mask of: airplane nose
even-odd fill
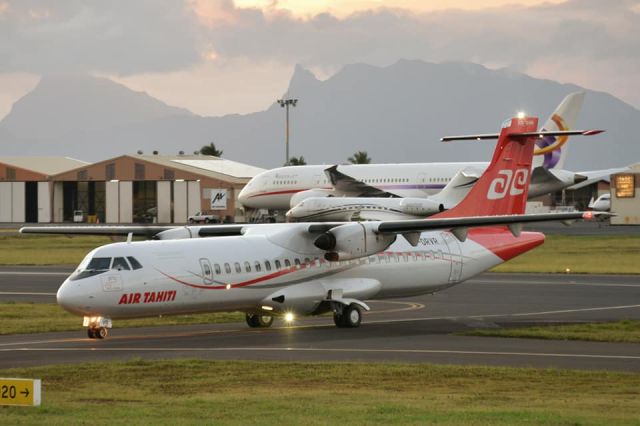
[[[59,306],[68,311],[73,313],[77,313],[81,312],[80,308],[81,302],[81,297],[78,293],[78,291],[67,279],[59,288],[56,294],[56,299]]]

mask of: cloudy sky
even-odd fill
[[[439,62],[452,60],[477,62],[492,68],[508,67],[535,76],[609,92],[640,109],[640,0],[485,0],[234,0],[60,0],[0,0],[0,118],[9,112],[12,103],[35,86],[41,75],[52,73],[87,73],[111,78],[133,89],[146,92],[170,104],[187,108],[203,116],[263,110],[285,90],[295,64],[301,64],[322,78],[328,77],[344,64],[362,62],[377,65],[388,65],[402,58]]]

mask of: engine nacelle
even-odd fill
[[[332,189],[326,189],[314,188],[316,189],[311,189],[299,192],[293,195],[290,199],[290,208],[294,207],[304,200],[308,198],[315,197],[332,197],[335,195],[335,191]]]
[[[325,255],[325,259],[331,261],[350,260],[364,257],[372,255],[384,250],[392,244],[396,238],[395,234],[386,235],[375,232],[378,225],[375,223],[369,223],[355,222],[346,224],[333,228],[329,231],[321,235],[314,241],[314,245],[322,250],[326,251]]]
[[[404,198],[400,200],[400,209],[403,213],[408,214],[419,216],[426,216],[435,214],[440,212],[444,210],[444,205],[442,204],[427,198]]]

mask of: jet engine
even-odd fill
[[[290,200],[290,208],[294,207],[304,200],[313,197],[333,197],[335,193],[333,189],[327,189],[316,188],[302,191],[301,191],[293,195]]]
[[[444,205],[442,204],[427,198],[404,198],[400,200],[399,208],[403,213],[418,216],[428,216],[445,210]]]
[[[338,261],[355,259],[372,255],[384,250],[392,244],[396,238],[396,234],[386,235],[375,232],[377,224],[373,223],[363,223],[355,222],[338,226],[320,235],[314,242],[315,246],[326,252],[324,258],[329,261]]]

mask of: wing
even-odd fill
[[[20,229],[20,233],[27,234],[91,235],[116,236],[125,236],[132,235],[145,237],[158,240],[224,236],[237,235],[242,235],[245,225],[225,225],[181,226],[153,226],[135,225],[131,226],[127,225],[123,226],[118,225],[84,226],[66,226],[25,226]]]
[[[398,195],[378,189],[343,173],[337,170],[338,166],[336,165],[326,169],[325,173],[333,186],[336,190],[348,196],[363,197],[375,197],[379,198],[384,197],[392,197],[399,198]]]
[[[349,260],[372,255],[384,250],[395,241],[397,234],[401,234],[415,247],[419,242],[421,231],[448,230],[460,241],[465,241],[469,228],[491,226],[507,226],[514,236],[519,236],[524,224],[533,222],[562,221],[566,223],[579,219],[592,219],[604,215],[593,212],[567,212],[565,213],[533,214],[526,214],[495,216],[479,216],[455,218],[429,219],[356,223],[334,224],[332,228],[316,236],[312,236],[314,245],[325,252],[325,259],[330,261]]]

